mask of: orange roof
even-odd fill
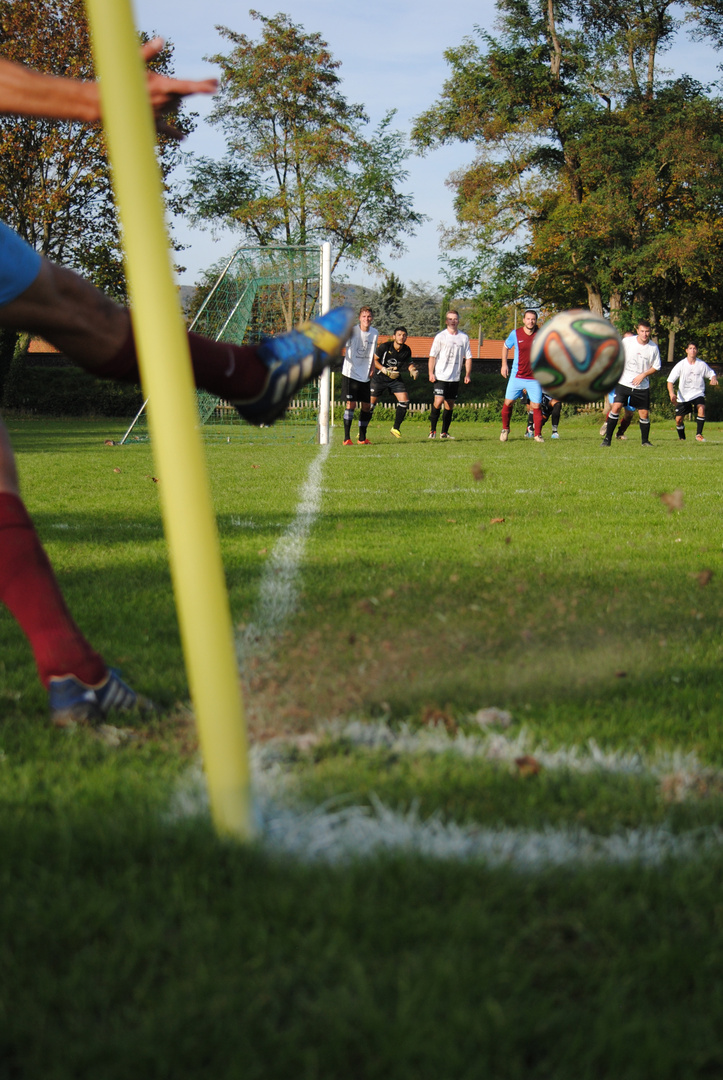
[[[503,340],[491,339],[483,341],[480,351],[477,338],[470,338],[472,355],[474,359],[493,360],[500,360],[502,355]],[[414,358],[419,359],[429,356],[434,336],[408,336],[406,343],[409,347]],[[380,343],[390,339],[388,335],[380,335]]]
[[[31,339],[28,349],[28,353],[59,353],[59,350],[41,338],[35,337]]]

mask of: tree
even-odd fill
[[[378,293],[377,307],[375,309],[375,324],[380,331],[385,334],[393,334],[395,327],[401,323],[402,319],[401,311],[405,290],[403,283],[391,272],[386,276]]]
[[[127,297],[118,224],[102,127],[66,121],[0,116],[0,212],[3,220],[41,254],[84,273],[110,296],[125,304]],[[0,0],[0,56],[54,75],[85,79],[94,77],[86,16],[82,0]],[[18,377],[30,337],[4,333],[0,347],[0,396],[7,380]],[[159,135],[159,157],[169,209],[179,210],[178,198],[167,180],[180,155],[175,140]],[[170,74],[173,48],[170,44],[150,65],[155,69]],[[181,111],[167,117],[175,127],[188,132],[193,124]]]
[[[339,65],[318,33],[309,33],[283,13],[270,18],[252,11],[262,30],[258,42],[221,25],[216,29],[233,45],[229,53],[210,57],[222,70],[221,90],[210,119],[224,130],[228,152],[221,162],[202,157],[194,163],[188,193],[195,221],[212,227],[221,224],[238,229],[247,240],[260,244],[306,245],[330,239],[334,250],[334,269],[343,258],[361,261],[374,270],[382,269],[381,252],[389,246],[394,253],[404,251],[402,237],[413,233],[424,218],[413,210],[412,197],[397,190],[408,176],[403,164],[409,154],[403,135],[390,129],[394,113],[385,116],[371,138],[364,138],[363,127],[367,119],[361,106],[349,103],[340,90]]]
[[[458,224],[454,240],[486,252],[497,248],[526,269],[524,290],[552,309],[584,304],[598,312],[607,311],[623,325],[644,311],[669,329],[694,316],[712,331],[722,253],[717,234],[723,191],[721,102],[688,77],[663,83],[656,76],[658,55],[673,42],[678,26],[670,0],[642,0],[634,5],[603,0],[498,0],[501,32],[497,39],[482,33],[445,54],[454,71],[438,103],[416,121],[413,137],[420,150],[457,138],[477,144],[475,163],[452,178]],[[702,18],[700,8],[707,7],[710,26],[700,22],[700,34],[715,34],[710,11],[719,5],[683,4],[689,18]],[[483,258],[479,282],[499,289],[499,273]]]
[[[438,291],[434,291],[428,282],[413,282],[405,288],[401,296],[393,319],[387,321],[385,313],[385,282],[380,290],[370,289],[361,289],[355,296],[354,302],[356,306],[369,305],[375,313],[374,323],[382,333],[391,333],[398,323],[406,326],[409,334],[417,336],[427,336],[436,334],[439,329],[439,315],[442,298]]]
[[[66,121],[0,116],[0,211],[4,220],[41,254],[84,272],[110,294],[122,301],[127,300],[116,215],[102,127]],[[0,0],[0,54],[7,59],[56,75],[84,79],[94,78],[88,28],[82,0]],[[175,140],[159,136],[161,170],[165,179],[177,162],[179,153]],[[167,45],[162,56],[151,63],[154,69],[169,72],[173,47]],[[186,132],[192,127],[188,118],[177,114],[168,119]],[[166,192],[175,209],[174,196],[167,184]]]

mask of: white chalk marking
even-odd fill
[[[357,720],[345,721],[337,720],[324,726],[320,732],[334,740],[343,740],[357,746],[372,749],[385,749],[397,754],[411,755],[452,753],[467,758],[477,758],[511,764],[517,758],[527,755],[534,757],[544,769],[562,769],[579,773],[606,772],[660,778],[674,773],[681,776],[721,778],[719,773],[701,763],[695,754],[677,750],[646,755],[638,751],[603,750],[592,738],[583,746],[564,746],[554,749],[535,742],[527,729],[522,726],[516,734],[495,731],[467,734],[461,731],[451,736],[442,724],[420,729],[411,729],[405,724],[393,727],[384,721],[370,722]],[[263,751],[271,760],[284,746],[283,740],[267,742]]]
[[[597,864],[658,866],[672,859],[692,859],[723,850],[723,830],[717,827],[675,834],[664,826],[627,829],[609,836],[600,836],[580,828],[522,829],[446,823],[438,813],[423,821],[415,808],[403,813],[393,811],[372,796],[372,806],[350,806],[339,809],[323,806],[306,811],[284,803],[280,797],[285,778],[277,771],[259,766],[257,747],[252,752],[257,840],[267,851],[309,862],[342,863],[394,853],[414,854],[446,861],[482,862],[492,868],[506,867],[522,872],[536,872],[552,867],[593,865]],[[199,766],[189,773],[173,798],[170,820],[208,814],[208,802],[203,771]]]
[[[277,541],[267,561],[260,587],[259,596],[253,618],[237,638],[237,653],[240,666],[244,666],[252,656],[261,654],[267,650],[295,609],[297,604],[299,571],[310,530],[321,508],[323,467],[330,449],[330,443],[322,446],[311,465],[300,495],[294,520],[282,537]]]

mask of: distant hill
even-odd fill
[[[187,313],[196,290],[196,286],[181,285],[179,289],[181,304],[184,313]]]

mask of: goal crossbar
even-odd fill
[[[329,244],[291,247],[287,246],[239,247],[227,260],[189,324],[189,330],[195,330],[216,341],[222,340],[241,345],[290,328],[297,322],[311,316],[316,309],[328,310],[330,291],[330,271]],[[206,391],[198,390],[197,399],[200,425],[207,424],[223,400]],[[144,415],[148,404],[146,399],[120,441],[120,446],[125,444]],[[320,434],[320,442],[328,440],[328,417],[325,438]],[[323,402],[319,419],[323,422],[324,412]]]

